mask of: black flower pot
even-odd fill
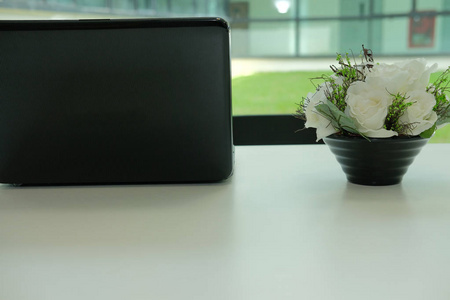
[[[347,177],[348,181],[356,184],[377,186],[384,185],[391,185],[400,183],[409,166],[410,166],[421,149],[429,140],[417,136],[413,137],[372,138],[369,141],[361,137],[353,137],[341,136],[335,134],[324,138],[324,141],[329,147],[336,157]]]

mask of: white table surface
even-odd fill
[[[303,299],[381,300],[392,299],[450,299],[450,144],[429,144],[424,148],[399,185],[384,187],[367,187],[347,183],[344,175],[334,157],[325,145],[273,146],[236,146],[235,176],[225,182],[217,184],[51,187],[21,187],[0,186],[0,300],[138,300],[193,299],[197,300],[244,299],[254,300]]]

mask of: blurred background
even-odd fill
[[[335,63],[336,53],[349,53],[358,58],[362,44],[373,50],[376,62],[390,62],[415,57],[425,57],[429,63],[439,63],[439,73],[450,65],[450,0],[245,0],[58,0],[0,0],[0,19],[8,20],[34,19],[127,18],[201,17],[206,16],[222,17],[231,25],[231,38],[233,109],[235,115],[276,114],[293,114],[301,98],[315,89],[309,79],[331,72],[329,66]],[[450,141],[450,128],[448,133],[440,133],[439,141]]]

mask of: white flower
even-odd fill
[[[437,63],[427,67],[426,59],[412,59],[392,64],[375,64],[371,61],[357,65],[343,65],[340,69],[332,67],[335,74],[328,78],[329,82],[322,83],[314,94],[310,93],[307,97],[307,106],[304,111],[307,121],[304,127],[312,127],[317,128],[317,140],[339,131],[358,132],[365,136],[373,138],[388,138],[401,134],[418,135],[434,126],[439,118],[439,123],[450,121],[445,115],[439,117],[433,109],[436,104],[435,96],[437,87],[429,86],[430,75],[437,70]],[[330,110],[332,120],[327,119],[327,115],[321,115],[316,108],[321,103]],[[399,105],[402,101],[410,103],[397,121]],[[394,129],[400,127],[399,132],[386,129],[386,119],[390,108],[392,115],[388,122]],[[345,95],[346,106],[343,117],[342,112],[335,111]],[[334,96],[329,104],[327,97]],[[395,98],[395,107],[391,106]],[[355,78],[355,68],[358,74]],[[331,107],[333,102],[337,107]],[[446,125],[440,124],[438,128]],[[335,129],[332,124],[339,128]],[[337,85],[338,89],[333,90]],[[338,121],[338,125],[333,123]],[[405,125],[404,130],[401,125]]]
[[[400,93],[404,94],[410,91],[417,90],[425,90],[430,81],[430,74],[437,70],[437,64],[427,67],[425,59],[414,59],[392,64],[383,64],[375,65],[368,74],[367,72],[366,81],[369,82],[374,78],[382,78],[385,82],[385,88],[389,93],[394,94]]]
[[[332,126],[330,121],[319,114],[315,108],[316,105],[323,103],[327,100],[325,92],[330,87],[328,83],[324,83],[319,86],[318,90],[314,93],[308,93],[307,98],[309,99],[309,103],[305,110],[306,121],[305,126],[307,128],[316,128],[317,141],[325,137],[337,132],[337,130]]]
[[[408,107],[402,117],[399,118],[400,123],[412,125],[411,135],[418,135],[430,128],[434,125],[437,120],[437,114],[433,110],[433,108],[436,103],[436,101],[433,95],[421,90],[417,90],[411,92],[407,94],[406,102],[414,103]]]
[[[376,138],[384,138],[398,135],[398,133],[394,131],[384,129],[384,125],[388,109],[388,108],[392,103],[392,96],[388,93],[384,87],[385,80],[378,78],[374,78],[369,82],[365,82],[359,81],[352,84],[347,91],[347,105],[345,113],[353,119],[358,130],[366,136]]]

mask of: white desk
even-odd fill
[[[329,300],[450,299],[450,144],[428,144],[409,169],[401,185],[385,187],[368,187],[349,184],[331,152],[323,145],[247,147],[236,147],[236,171],[232,179],[219,184],[55,187],[0,187],[0,300],[176,300],[180,299],[213,300],[227,299],[234,300],[325,299]]]

